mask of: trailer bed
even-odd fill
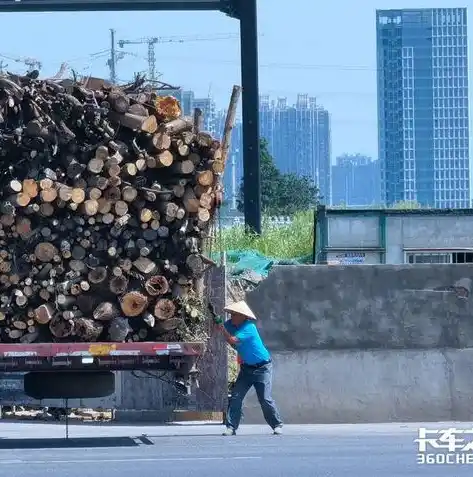
[[[204,343],[138,342],[131,343],[56,343],[34,344],[0,344],[0,372],[59,371],[75,370],[86,371],[112,371],[149,369],[176,370],[185,364],[187,365],[203,354],[204,350]]]

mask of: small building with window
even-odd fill
[[[315,264],[398,264],[439,263],[473,263],[473,209],[416,209],[412,210],[394,209],[353,209],[327,208],[321,205],[316,212],[316,233],[314,245]]]

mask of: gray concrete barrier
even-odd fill
[[[276,267],[259,287],[248,295],[248,302],[258,316],[261,332],[274,357],[275,367],[274,394],[286,423],[340,423],[409,421],[469,420],[473,418],[473,300],[472,294],[473,264],[461,265],[422,265],[284,266]],[[245,406],[245,423],[263,422],[257,402],[253,393]]]
[[[425,421],[468,421],[473,419],[473,349],[451,350],[324,351],[299,351],[274,354],[274,380],[273,393],[285,422],[293,424],[316,423],[420,422]],[[253,390],[244,409],[244,422],[249,423],[263,423],[262,414]]]

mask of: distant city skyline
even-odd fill
[[[370,157],[359,154],[346,154],[336,158],[336,164],[332,165],[332,200],[331,205],[336,206],[381,206],[381,176],[380,172],[379,161],[374,160]]]

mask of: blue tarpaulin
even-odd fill
[[[279,259],[271,257],[267,257],[260,253],[254,250],[233,250],[226,252],[227,263],[230,273],[234,275],[239,275],[246,271],[251,271],[261,276],[266,277],[271,269],[274,265],[294,265],[307,263],[311,263],[312,257],[310,256],[302,257],[295,259]]]

